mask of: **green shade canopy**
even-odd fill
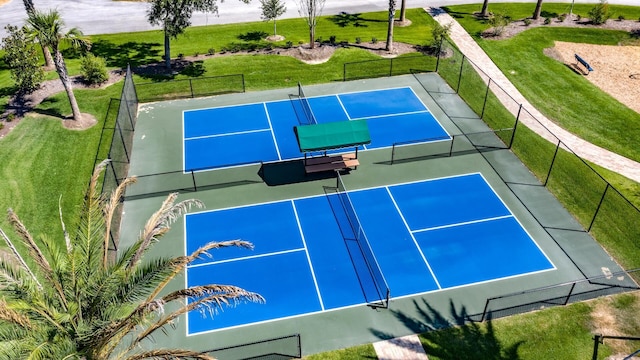
[[[366,120],[356,120],[352,121],[343,121],[310,125],[296,126],[294,130],[296,134],[299,146],[301,152],[310,152],[357,146],[368,144],[371,142],[368,126]]]

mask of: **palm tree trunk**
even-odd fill
[[[71,79],[69,77],[63,57],[61,53],[58,49],[54,49],[54,61],[55,67],[60,79],[62,82],[68,97],[72,111],[73,120],[80,121],[81,115],[77,101],[73,92]]]
[[[45,67],[48,68],[53,68],[54,66],[53,57],[52,59],[51,53],[48,47],[44,46],[41,45],[45,62]],[[35,7],[32,1],[30,0],[23,0],[23,5],[24,3],[25,10],[28,16],[32,15],[35,11]]]
[[[406,0],[402,0],[401,2],[401,6],[400,17],[399,21],[402,22],[406,21]]]
[[[538,0],[533,14],[533,18],[534,20],[539,18],[541,14],[541,8],[543,0]]]
[[[393,32],[394,22],[395,12],[396,0],[389,0],[389,13],[388,30],[385,50],[390,51],[394,50],[393,49]]]
[[[48,47],[44,46],[42,46],[43,58],[44,56],[45,64],[45,68],[50,69],[54,68],[55,67],[54,63],[53,58],[50,51]]]
[[[167,70],[170,70],[171,68],[170,46],[170,38],[167,32],[165,30],[164,43],[165,63]]]

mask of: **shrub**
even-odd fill
[[[624,15],[619,15],[618,17],[618,21],[624,21],[625,19]]]
[[[293,45],[292,41],[287,41],[285,45],[285,48],[289,49],[289,48],[293,47]]]
[[[183,58],[184,60],[184,54],[183,53],[179,53],[178,55],[178,59],[182,60]]]
[[[371,42],[372,44],[376,44],[378,41],[378,39],[376,37],[372,37]]]
[[[551,24],[551,19],[550,17],[546,17],[544,21],[544,24],[547,25]]]
[[[530,26],[532,22],[533,21],[529,18],[525,18],[523,21],[525,26]]]
[[[355,40],[356,44],[361,44],[361,42],[362,42],[360,37],[356,37]]]
[[[81,68],[82,74],[86,82],[90,84],[99,84],[105,82],[108,78],[108,73],[106,67],[106,62],[104,58],[94,56],[92,53],[87,53],[87,55],[82,58],[81,64]]]
[[[509,23],[509,19],[506,15],[498,13],[494,13],[489,17],[488,22],[489,24],[492,28],[492,33],[494,36],[498,36],[502,34],[504,30],[504,29]]]
[[[1,131],[4,127],[4,123],[2,122],[0,122],[0,129]]]
[[[207,54],[210,55],[214,55],[215,53],[215,49],[213,48],[209,48]]]
[[[581,21],[582,17],[580,14],[577,14],[576,17],[577,21]]]
[[[336,37],[335,35],[331,35],[329,39],[330,44],[335,45],[336,41]]]
[[[432,40],[432,45],[435,46],[440,46],[440,44],[445,37],[449,36],[451,29],[451,23],[448,24],[444,26],[437,24],[433,27],[431,32]]]
[[[607,0],[600,0],[600,3],[593,7],[588,13],[591,23],[598,25],[604,24],[610,17],[609,10],[609,6]]]
[[[564,22],[566,20],[567,14],[562,14],[558,16],[558,20],[561,22]]]
[[[321,44],[323,43],[323,39],[321,36],[317,38],[316,41],[317,42]]]
[[[16,117],[15,113],[10,113],[7,115],[6,122],[12,122]]]

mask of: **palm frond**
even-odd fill
[[[180,290],[171,293],[165,296],[161,300],[149,304],[146,310],[156,312],[160,309],[165,310],[163,305],[180,299],[188,299],[187,304],[170,313],[152,324],[139,334],[132,343],[131,348],[152,334],[159,329],[170,323],[179,316],[193,310],[199,310],[213,315],[216,311],[221,309],[226,306],[234,306],[240,303],[245,302],[264,303],[265,299],[259,294],[248,291],[236,286],[211,284],[211,285],[198,286]]]
[[[0,227],[0,235],[4,240],[7,245],[10,249],[15,259],[18,263],[32,278],[36,282],[40,287],[40,285],[36,277],[26,263],[23,258],[17,250],[12,242],[8,237],[4,231]]]
[[[35,242],[31,235],[15,213],[10,208],[8,211],[8,220],[20,237],[23,242],[27,247],[31,256],[35,263],[42,271],[45,278],[51,281],[52,273],[50,265]]]
[[[145,225],[143,232],[139,241],[141,242],[137,251],[130,260],[128,267],[131,268],[137,265],[145,252],[147,251],[150,245],[166,233],[170,229],[170,225],[178,219],[181,215],[185,213],[193,206],[200,208],[205,207],[201,201],[193,199],[183,201],[179,203],[175,204],[178,193],[171,193],[163,202],[159,210],[154,213],[149,219]]]
[[[186,359],[209,360],[215,360],[215,358],[209,355],[202,353],[188,350],[176,349],[159,349],[126,356],[127,360],[161,359],[171,360],[176,359]]]
[[[4,299],[0,299],[0,321],[9,323],[17,325],[25,329],[29,329],[33,326],[29,318],[29,317],[9,307],[9,305]]]
[[[111,230],[111,226],[113,218],[119,205],[123,195],[126,188],[137,181],[135,177],[127,178],[112,192],[109,201],[104,204],[103,209],[105,217],[105,222],[106,228],[104,236],[103,253],[103,268],[107,268],[109,256],[109,243]]]
[[[58,206],[59,212],[59,216],[65,242],[67,248],[67,252],[70,253],[72,250],[72,246],[71,241],[69,237],[69,235],[66,229],[66,226],[63,219],[62,207],[61,203],[62,199],[62,195],[60,195],[59,200]]]
[[[253,249],[253,245],[249,242],[240,240],[229,240],[231,241],[213,242],[208,243],[196,250],[190,255],[176,258],[175,265],[173,273],[157,286],[156,290],[149,295],[146,301],[150,301],[155,298],[174,277],[185,269],[187,265],[188,265],[197,259],[203,256],[210,256],[209,251],[214,249],[218,249],[228,247],[240,247],[249,249]]]

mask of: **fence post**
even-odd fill
[[[492,80],[490,77],[489,79],[485,93],[485,97],[484,99],[483,106],[480,118],[483,119],[484,119],[484,115],[487,101],[488,97],[489,89],[490,91],[490,85]]]
[[[455,138],[456,135],[452,135],[451,139],[451,143],[449,151],[449,157],[453,156],[452,155],[453,150],[454,146]]]
[[[464,66],[464,61],[466,57],[464,54],[462,58],[461,65],[459,75],[458,84],[457,82],[456,94],[457,92],[458,94],[461,83],[462,74]]]
[[[519,107],[517,115],[515,121],[512,134],[508,147],[510,149],[512,148],[515,138],[516,130],[517,132],[517,127],[519,124],[519,118],[522,108],[522,104],[520,104]]]
[[[392,146],[391,161],[391,165],[395,164],[394,163],[395,148],[396,144],[394,143]]]
[[[600,334],[594,334],[593,341],[594,339],[594,344],[593,351],[592,360],[597,360],[598,352],[598,348],[600,343],[603,343],[603,336]]]
[[[576,285],[576,282],[574,282],[571,287],[569,293],[566,298],[563,304],[563,305],[567,305],[569,301],[574,289]]]
[[[606,194],[610,186],[610,183],[607,182],[607,184],[601,198],[594,214],[591,221],[589,226],[587,230],[587,232],[590,232],[595,222],[595,220],[603,203],[606,196]]]
[[[243,93],[247,92],[246,91],[246,87],[245,83],[244,74],[241,74],[242,90]]]
[[[486,317],[487,310],[489,305],[490,300],[489,297],[486,301],[485,306],[483,310],[482,316],[480,322],[484,322],[484,321]]]
[[[192,178],[192,179],[194,190],[195,191],[197,192],[198,190],[197,191],[197,186],[195,178],[194,171],[192,170],[190,170]]]
[[[557,155],[559,151],[559,146],[560,148],[561,141],[559,140],[554,153],[548,172],[543,185],[544,186],[546,187],[548,183],[552,169],[554,165]]]
[[[443,41],[444,43],[444,37],[442,37],[440,42],[438,46],[438,49],[435,72],[437,73],[439,68],[439,64],[441,56]]]

